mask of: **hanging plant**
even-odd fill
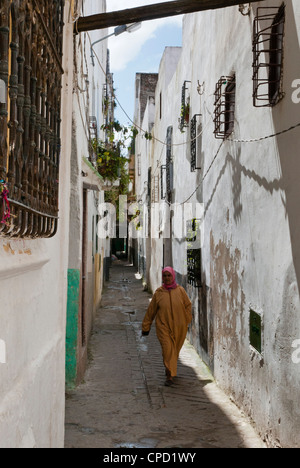
[[[97,166],[99,174],[103,177],[104,180],[107,180],[113,183],[120,178],[123,169],[130,160],[121,155],[120,143],[105,143],[100,140],[96,140],[93,144],[93,148],[96,154],[97,158]]]
[[[183,126],[188,126],[190,119],[190,104],[188,103],[184,104],[186,105],[182,105],[181,112],[181,122],[185,125]]]
[[[184,115],[183,115],[185,123],[188,125],[190,120],[190,105],[188,102],[185,106],[184,111]]]
[[[181,113],[179,121],[180,124],[179,127],[182,133],[184,132],[184,128],[188,127],[190,122],[190,106],[189,102],[182,104],[181,109]]]
[[[102,126],[102,130],[106,131],[106,141],[94,139],[92,143],[93,150],[96,155],[97,161],[97,170],[104,180],[108,181],[112,184],[117,181],[119,181],[118,186],[113,186],[110,190],[105,192],[105,200],[107,203],[111,203],[117,206],[120,195],[126,195],[129,189],[130,179],[128,168],[129,159],[123,155],[124,151],[128,152],[127,143],[131,140],[136,137],[138,132],[135,127],[129,128],[123,126],[116,120]]]

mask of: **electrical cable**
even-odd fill
[[[290,126],[289,128],[283,130],[270,135],[254,139],[239,139],[229,138],[226,140],[239,143],[248,143],[261,141],[281,135],[286,133],[297,128],[298,127],[300,127],[300,123],[298,123],[298,124]]]
[[[148,134],[150,132],[148,132],[134,122],[128,114],[124,108],[115,94],[111,83],[109,83],[109,84],[111,88],[111,92],[113,97],[124,114],[128,119],[130,123],[131,123],[140,131],[144,134]],[[105,77],[107,78],[107,74],[102,65],[99,58],[92,45],[91,38],[89,34],[90,33],[87,33],[90,43],[91,48],[93,51],[99,65]],[[204,128],[195,138],[190,140],[183,143],[172,144],[173,147],[181,146],[185,146],[196,140],[203,134],[204,130]],[[154,136],[153,135],[151,139],[156,141],[160,143],[164,146],[167,146],[167,143],[161,140]]]
[[[228,138],[223,140],[216,153],[211,163],[201,181],[196,188],[192,193],[184,202],[180,203],[180,206],[188,202],[193,196],[201,186],[204,180],[207,176],[211,169],[218,156],[221,149],[225,141],[229,141],[237,143],[248,143],[261,141],[276,137],[291,131],[299,127],[300,127],[300,123],[293,125],[288,128],[266,136],[250,139],[240,139]],[[113,89],[111,89],[112,94],[114,98],[125,115],[134,126],[143,133],[145,134],[149,132],[147,132],[133,121],[128,114],[116,96]],[[210,119],[208,122],[199,134],[192,140],[187,141],[183,143],[176,144],[172,143],[171,147],[175,147],[189,145],[192,141],[196,140],[203,134],[207,127],[210,122]],[[106,72],[103,68],[98,56],[94,50],[95,55],[100,67],[104,74],[107,78]],[[154,136],[151,138],[164,146],[168,146],[167,145],[166,141],[162,141]],[[159,162],[161,161],[163,152],[160,157],[158,162],[158,166],[155,170],[155,174],[159,166]],[[208,109],[206,103],[205,104],[206,108],[210,115],[213,121],[213,117],[211,113]],[[88,33],[88,35],[91,44],[91,39]],[[165,200],[168,205],[170,203]],[[215,95],[212,94],[208,97]],[[111,88],[113,86],[110,84]]]
[[[238,139],[228,138],[225,140],[229,141],[241,143],[256,142],[275,137],[288,132],[300,126],[300,121],[299,123],[281,131],[266,136],[250,139]],[[130,117],[122,105],[117,97],[116,97],[113,89],[111,89],[114,98],[118,104],[120,108],[124,114],[134,126],[144,134],[149,133],[134,122]],[[198,139],[203,133],[206,128],[207,124],[202,130],[194,139],[187,141],[183,143],[174,143],[170,146],[174,147],[181,146],[185,146]],[[106,72],[103,67],[96,52],[94,51],[96,57],[100,67],[106,78]],[[165,146],[167,146],[167,143],[153,136],[152,139],[160,143]],[[88,35],[91,44],[91,39],[88,33]],[[212,93],[209,97],[214,95]],[[209,111],[212,119],[213,117]],[[206,107],[207,109],[207,104]]]

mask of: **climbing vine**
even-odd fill
[[[134,142],[139,132],[135,126],[128,127],[121,125],[119,121],[115,120],[102,126],[101,129],[105,131],[106,137],[105,141],[98,139],[92,139],[92,148],[96,156],[97,166],[97,170],[104,180],[111,182],[112,186],[111,190],[106,192],[105,197],[107,202],[116,204],[120,195],[126,195],[129,190],[130,178],[128,168],[130,158],[123,154],[130,154],[131,146]],[[152,138],[151,134],[146,132],[143,136],[150,141]],[[118,185],[114,182],[119,181]]]

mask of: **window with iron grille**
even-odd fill
[[[142,170],[141,163],[141,154],[138,154],[137,157],[137,174],[139,178],[141,175],[141,168]]]
[[[187,272],[188,284],[189,284],[197,288],[201,288],[201,249],[191,249],[187,250]]]
[[[2,196],[0,211],[0,233],[7,236],[28,238],[43,237],[51,237],[56,234],[58,218],[58,188],[60,145],[60,124],[62,61],[63,18],[64,0],[54,0],[47,2],[40,0],[1,0],[0,9],[0,80],[4,81],[8,90],[5,102],[0,104],[0,185]]]
[[[285,17],[285,6],[283,3],[280,8],[276,7],[266,7],[257,9],[257,15],[254,20],[253,49],[253,103],[255,107],[274,107],[284,96],[282,83],[283,73],[284,39]]]
[[[152,184],[152,169],[150,166],[148,169],[148,177],[147,192],[147,196],[150,203],[151,201]]]
[[[233,131],[234,127],[235,106],[236,86],[236,82],[235,75],[231,76],[222,76],[216,85],[215,97],[214,126],[215,126],[214,131],[215,137],[218,139],[224,139],[228,138]]]
[[[167,137],[166,164],[166,182],[167,194],[168,202],[171,202],[173,187],[173,165],[172,152],[173,132],[173,128],[171,125],[167,130]]]
[[[201,251],[199,239],[200,235],[200,227],[199,220],[195,219],[187,221],[187,239],[186,237],[187,245],[187,280],[189,284],[197,288],[201,288],[202,284],[201,269]]]
[[[166,165],[161,165],[160,169],[161,171],[161,200],[165,200],[167,195],[167,176],[166,178],[167,169]]]
[[[202,168],[198,166],[198,155],[201,151],[201,145],[199,140],[201,139],[202,135],[201,136],[202,130],[202,123],[201,119],[202,115],[198,114],[196,114],[191,121],[191,172],[195,172],[197,169],[201,169]],[[200,133],[198,136],[198,129]]]
[[[250,334],[250,344],[258,353],[262,354],[263,350],[263,319],[262,315],[251,309],[250,310],[249,322]]]
[[[154,175],[152,179],[152,195],[151,199],[152,203],[158,203],[159,201],[159,175]]]

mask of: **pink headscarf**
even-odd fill
[[[168,285],[163,284],[163,287],[168,290],[175,289],[176,289],[178,285],[177,284],[175,280],[176,278],[176,274],[173,268],[169,267],[167,267],[163,269],[162,274],[166,273],[164,272],[169,272],[172,276],[173,277],[173,281],[172,284]]]

